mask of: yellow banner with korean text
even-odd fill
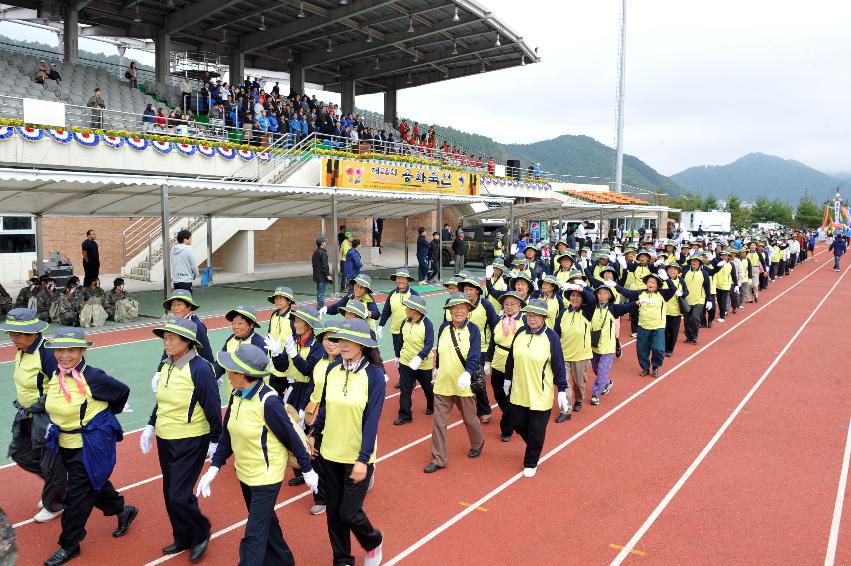
[[[472,196],[478,195],[478,175],[467,172],[443,170],[420,165],[384,164],[373,162],[339,159],[322,158],[322,186],[351,189]]]

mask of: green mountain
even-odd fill
[[[712,194],[721,198],[735,192],[743,201],[754,201],[759,197],[777,198],[790,204],[796,204],[806,190],[819,202],[832,196],[838,187],[847,186],[849,181],[825,174],[800,162],[760,153],[751,153],[729,164],[720,166],[698,166],[689,168],[672,176],[671,180],[693,193],[708,195]]]

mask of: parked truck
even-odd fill
[[[707,233],[729,233],[731,230],[731,214],[727,212],[717,211],[699,211],[685,212],[681,213],[680,228],[695,235],[700,229]]]

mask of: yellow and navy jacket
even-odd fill
[[[400,365],[408,366],[414,357],[419,357],[422,361],[418,370],[431,370],[433,366],[433,360],[432,351],[434,347],[434,332],[433,325],[427,316],[422,316],[419,320],[415,322],[407,318],[402,321],[400,329],[401,343],[399,358]]]
[[[554,331],[560,338],[564,361],[573,362],[591,359],[590,323],[596,302],[596,297],[585,287],[582,293],[584,298],[582,307],[578,311],[569,305],[559,316],[554,327]]]
[[[718,265],[719,260],[714,261],[714,267],[715,271],[713,277],[715,282],[716,290],[727,291],[738,285],[738,273],[734,266],[731,262],[727,262],[723,265]]]
[[[169,356],[161,368],[155,396],[157,403],[147,424],[156,427],[157,437],[167,440],[192,438],[209,434],[211,442],[217,442],[221,432],[221,404],[214,370],[211,364],[191,349],[176,362]]]
[[[658,308],[639,305],[639,316],[638,323],[640,327],[651,330],[658,329],[664,329],[666,322],[666,306],[668,301],[674,297],[677,289],[670,279],[667,279],[664,286],[659,288],[657,292],[651,293],[645,289],[641,290],[629,290],[620,286],[616,286],[617,290],[630,301],[638,301],[642,298],[649,298],[655,302]]]
[[[693,270],[689,267],[685,271],[682,278],[688,291],[688,297],[687,301],[689,305],[695,305],[704,304],[711,298],[710,277],[710,271],[704,266],[700,266],[697,270]]]
[[[46,382],[59,368],[53,351],[43,348],[45,340],[41,334],[37,334],[34,342],[27,350],[17,350],[13,375],[13,379],[16,390],[17,402],[21,408],[25,409],[37,404],[46,391]]]
[[[651,273],[655,273],[653,264],[649,262],[643,265],[642,265],[637,262],[627,262],[627,270],[632,276],[630,283],[628,286],[631,290],[642,290],[646,289],[646,285],[642,279]]]
[[[251,486],[273,485],[282,482],[287,467],[288,451],[292,451],[303,473],[312,469],[310,458],[285,411],[282,399],[274,390],[259,380],[247,390],[234,392],[230,399],[223,421],[223,426],[217,449],[212,458],[212,465],[221,468],[230,456],[234,454],[236,474],[241,482]]]
[[[491,293],[491,289],[501,294],[507,291],[508,286],[506,280],[502,275],[498,277],[492,277],[486,281],[486,288],[483,296],[487,298],[497,298]]]
[[[259,348],[264,351],[266,351],[265,342],[263,338],[253,330],[252,330],[250,334],[244,338],[240,339],[233,334],[228,337],[220,350],[232,353],[235,352],[242,343],[249,343]],[[217,378],[225,374],[225,370],[216,364],[215,367]]]
[[[481,362],[482,355],[481,348],[481,337],[479,328],[467,319],[455,330],[455,334],[461,356],[466,360],[463,365],[455,349],[451,335],[452,322],[445,320],[438,331],[437,346],[437,352],[435,358],[435,365],[438,369],[437,376],[434,385],[434,394],[446,396],[473,396],[472,390],[468,387],[463,389],[459,388],[457,384],[459,376],[466,371],[472,375],[478,368]]]
[[[765,271],[765,262],[762,255],[757,251],[749,251],[746,256],[747,261],[748,260],[750,268],[757,267]],[[748,269],[747,273],[750,277],[751,271],[752,270]]]
[[[400,291],[397,287],[388,293],[378,322],[379,326],[384,326],[389,319],[391,322],[391,330],[392,334],[399,334],[402,322],[406,319],[406,308],[401,301],[408,298],[412,295],[420,295],[416,291],[409,286],[405,291]]]
[[[71,375],[65,378],[70,398],[70,402],[63,396],[59,383],[60,378],[58,368],[51,377],[47,388],[45,407],[53,424],[59,429],[59,447],[71,449],[83,448],[82,429],[101,413],[107,411],[113,414],[121,413],[128,399],[130,390],[127,385],[106,374],[103,370],[88,366],[84,359],[74,368],[81,374],[85,392],[81,393]]]
[[[196,349],[201,357],[209,362],[215,369],[218,365],[213,354],[209,340],[207,328],[196,314],[193,312],[186,318],[196,324],[196,337],[200,346]],[[167,358],[167,354],[163,351],[157,371],[160,371]]]
[[[601,354],[614,354],[616,350],[617,339],[617,335],[615,331],[616,325],[616,319],[630,312],[635,306],[634,302],[616,304],[611,301],[604,305],[598,303],[594,308],[590,323],[590,331],[600,331],[600,337],[596,346],[592,346],[592,353]]]
[[[342,464],[373,463],[376,456],[378,426],[385,396],[385,373],[383,368],[372,364],[365,358],[361,359],[354,369],[346,369],[340,357],[329,364],[326,374],[319,412],[313,426],[313,434],[322,434],[320,453],[324,459]]]
[[[617,262],[609,262],[604,266],[599,263],[600,259],[588,266],[585,271],[585,275],[592,284],[592,287],[596,288],[597,284],[593,283],[595,281],[602,281],[601,270],[605,267],[612,267],[615,271],[615,280],[619,283],[623,285],[625,281],[627,270],[622,270]]]
[[[367,292],[360,300],[366,305],[368,313],[367,319],[373,332],[376,330],[376,323],[382,317],[371,293]],[[348,294],[337,302],[327,307],[327,314],[332,315],[336,315],[339,313],[339,309],[344,306],[351,300],[355,300],[353,294]]]
[[[481,337],[481,351],[486,352],[488,348],[498,316],[492,303],[487,299],[480,297],[468,314],[468,319],[476,325],[479,329]]]
[[[287,338],[296,334],[292,314],[292,309],[291,307],[282,313],[276,309],[272,314],[269,321],[267,334],[274,339],[278,339],[282,345],[285,343]],[[271,371],[271,378],[275,378],[276,381],[280,381],[280,378],[285,377],[284,371],[276,369],[274,362]],[[272,359],[271,352],[267,351],[267,355]],[[266,349],[264,344],[263,349]]]
[[[553,329],[557,320],[559,315],[565,308],[564,303],[563,296],[558,286],[553,297],[546,297],[541,290],[532,293],[532,297],[543,301],[547,303],[548,315],[546,321],[546,326]]]
[[[682,275],[674,279],[673,277],[671,280],[676,289],[682,291],[682,297],[677,297],[675,296],[666,301],[666,307],[665,312],[666,316],[670,316],[677,317],[683,315],[679,299],[682,298],[688,301],[687,296],[688,298],[689,290]]]
[[[503,331],[503,321],[508,317],[503,313],[498,320],[494,330],[494,337],[490,344],[485,360],[491,363],[492,369],[501,372],[505,371],[508,354],[511,348],[514,338],[522,327],[526,326],[526,320],[521,311],[513,317],[516,322],[516,328],[514,334],[505,334]]]
[[[525,407],[537,411],[550,411],[554,400],[554,388],[565,392],[567,385],[564,356],[559,338],[554,330],[542,325],[536,332],[525,326],[518,331],[514,339],[506,361],[505,379],[512,382],[509,397],[512,404]]]

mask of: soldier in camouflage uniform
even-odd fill
[[[106,295],[105,291],[101,288],[99,279],[94,279],[89,286],[82,289],[81,294],[84,302],[88,302],[92,299],[98,300],[104,306]]]
[[[33,277],[29,282],[28,286],[24,287],[20,290],[15,302],[15,308],[28,308],[29,299],[30,299],[39,286],[40,281],[37,277]]]
[[[18,552],[16,544],[15,533],[7,516],[4,511],[0,507],[0,566],[13,566],[16,564]]]
[[[119,300],[130,298],[124,289],[125,282],[124,279],[119,277],[115,279],[113,288],[110,292],[106,294],[104,302],[104,307],[108,315],[108,320],[114,320],[115,314],[116,304]]]
[[[48,276],[41,276],[41,286],[33,295],[36,299],[37,303],[36,307],[37,315],[40,320],[46,321],[50,320],[50,306],[58,300],[60,293],[56,291],[54,280]]]
[[[83,300],[78,288],[69,282],[57,300],[54,315],[50,317],[52,322],[66,326],[79,326],[80,322],[79,318],[81,309],[83,304]]]
[[[2,285],[0,285],[0,315],[4,315],[8,313],[13,307],[14,302],[12,298]]]

